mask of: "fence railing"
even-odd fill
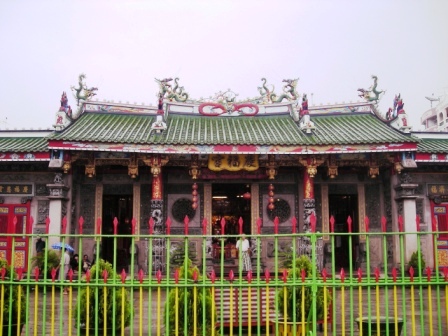
[[[228,268],[225,244],[229,238],[240,239],[240,235],[232,236],[189,235],[187,229],[184,235],[160,234],[121,235],[117,234],[63,234],[59,235],[41,234],[48,246],[41,252],[36,254],[33,234],[5,234],[10,240],[11,260],[0,265],[0,335],[265,335],[380,335],[379,328],[385,328],[381,335],[448,335],[448,269],[439,267],[437,257],[432,265],[425,261],[421,246],[422,237],[436,248],[439,232],[400,232],[326,233],[325,262],[316,259],[321,248],[323,233],[251,234],[250,253],[246,251],[231,255],[235,262]],[[79,268],[70,270],[62,280],[64,253],[70,246],[63,247],[55,253],[48,242],[57,240],[62,242],[75,241],[76,252],[80,257]],[[34,258],[28,258],[26,267],[16,268],[7,266],[16,264],[15,239],[28,239],[28,253]],[[155,269],[153,261],[154,240],[164,239],[164,245],[169,254],[163,269]],[[90,267],[84,271],[81,262],[86,241],[94,242],[97,253]],[[404,240],[412,235],[417,240],[414,267],[409,268]],[[342,237],[347,241],[346,268],[340,267],[341,261],[336,251],[337,241]],[[144,265],[136,263],[135,245],[143,240],[148,247]],[[122,250],[117,248],[125,237],[129,246],[129,267],[121,268]],[[373,254],[371,244],[373,239],[382,256],[381,263],[371,263]],[[107,240],[110,245],[109,263],[102,259],[101,243]],[[364,244],[363,253],[354,253],[354,243]],[[210,252],[210,239],[218,241],[212,248],[219,248],[219,254]],[[396,253],[394,261],[389,258],[392,240]],[[270,241],[273,248],[269,254],[266,250],[266,241]],[[306,250],[302,247],[303,241],[308,241],[310,245]],[[286,241],[291,248],[281,250]],[[250,266],[245,265],[245,258],[250,259]],[[16,329],[15,325],[23,325],[22,329]]]

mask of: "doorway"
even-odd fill
[[[243,183],[217,183],[212,185],[212,221],[213,225],[212,230],[212,234],[217,235],[221,235],[221,222],[224,218],[225,223],[224,230],[224,234],[231,236],[227,239],[231,242],[236,243],[236,237],[240,231],[239,221],[242,220],[242,232],[250,236],[251,232],[251,200],[250,185]]]
[[[350,216],[352,223],[352,232],[359,232],[358,219],[358,200],[357,195],[351,194],[345,194],[343,195],[329,195],[329,203],[330,217],[333,216],[335,221],[335,225],[334,227],[335,233],[348,233],[348,219]],[[350,242],[349,244],[350,239],[348,235],[335,235],[335,242],[334,251],[335,255],[336,269],[343,268],[348,268],[350,264]],[[358,251],[359,240],[359,236],[352,236],[352,266],[356,266],[357,255]]]
[[[130,253],[131,237],[126,237],[122,235],[131,235],[132,229],[131,225],[133,204],[133,195],[104,195],[103,197],[102,232],[108,237],[102,237],[101,258],[113,264],[114,253],[116,250],[116,271],[121,272],[124,268],[127,273],[130,262]],[[113,222],[116,217],[118,221],[117,228],[118,237],[115,244],[113,235],[114,233],[114,226]]]

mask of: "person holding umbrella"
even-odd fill
[[[61,283],[62,282],[67,278],[68,273],[70,269],[70,260],[71,262],[70,252],[74,252],[74,249],[69,244],[63,243],[56,243],[52,245],[53,250],[54,249],[60,249],[58,250],[64,249],[64,255],[61,259],[61,262],[58,268],[59,270]],[[64,287],[63,294],[68,294],[68,289]]]

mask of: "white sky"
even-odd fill
[[[311,104],[359,101],[357,88],[368,89],[372,84],[371,74],[378,76],[378,89],[386,91],[379,106],[384,113],[391,105],[395,94],[400,93],[415,131],[420,129],[420,115],[431,106],[424,96],[440,95],[448,90],[448,0],[379,0],[375,1],[313,0],[288,0],[154,1],[43,1],[0,1],[0,129],[52,128],[62,92],[66,91],[74,111],[76,106],[70,87],[77,84],[78,75],[85,72],[87,85],[99,88],[95,98],[134,103],[156,104],[157,84],[153,78],[178,77],[191,98],[207,97],[229,88],[239,94],[238,99],[257,96],[262,76],[280,93],[283,79],[300,77],[297,92],[307,94]]]

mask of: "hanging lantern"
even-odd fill
[[[197,209],[198,203],[197,204],[198,198],[198,194],[197,190],[198,188],[197,183],[193,183],[192,188],[192,207],[195,211]]]
[[[269,202],[268,207],[269,210],[273,210],[275,208],[274,203],[274,188],[273,184],[270,184],[268,187],[269,192],[268,193],[269,196],[268,201]]]
[[[248,191],[244,193],[243,196],[244,199],[247,200],[251,199],[251,196],[250,191],[249,193]]]

